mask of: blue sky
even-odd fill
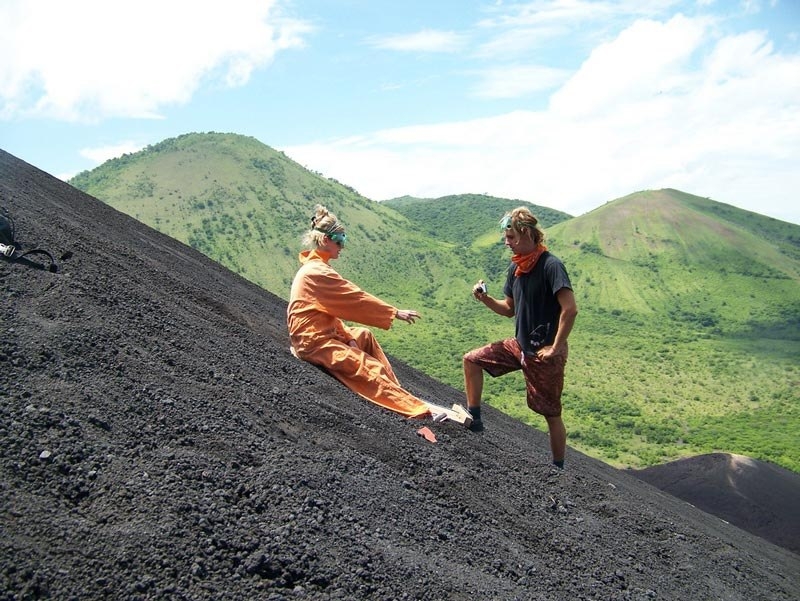
[[[452,0],[228,0],[221,2],[178,0],[2,0],[0,12],[0,148],[64,180],[109,159],[184,133],[216,131],[250,135],[315,171],[338,180],[376,201],[403,195],[434,197],[465,192],[527,200],[578,215],[637,190],[672,187],[800,225],[800,0],[540,0],[527,2]]]

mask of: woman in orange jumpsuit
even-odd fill
[[[380,345],[370,330],[364,327],[347,327],[344,320],[389,330],[394,318],[411,323],[420,317],[415,310],[401,310],[364,291],[338,274],[328,263],[338,257],[346,240],[344,226],[324,206],[316,205],[311,230],[304,235],[303,244],[312,248],[299,253],[301,266],[293,280],[287,314],[287,321],[292,348],[298,357],[325,369],[354,392],[374,403],[408,417],[424,416],[430,413],[427,403],[402,388]]]

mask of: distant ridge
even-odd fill
[[[392,207],[409,219],[429,235],[436,238],[442,238],[460,245],[468,244],[486,234],[488,226],[495,230],[500,216],[514,208],[525,205],[538,217],[541,227],[546,228],[571,218],[569,214],[526,201],[500,198],[481,194],[460,194],[430,199],[406,196],[384,201],[380,204]],[[495,240],[497,235],[493,231]]]
[[[732,523],[745,530],[799,554],[800,548],[800,475],[770,463],[728,453],[716,453],[683,459],[639,470],[629,470],[632,475],[705,511]]]
[[[582,241],[595,243],[602,254],[611,258],[630,261],[655,260],[658,265],[666,267],[673,263],[688,266],[720,266],[746,274],[759,274],[767,277],[800,278],[800,226],[672,189],[640,191],[609,202],[559,227],[558,231],[566,239],[571,235]]]

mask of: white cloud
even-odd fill
[[[591,112],[599,114],[609,110],[611,104],[622,102],[626,104],[644,102],[656,95],[667,93],[682,93],[696,84],[697,72],[690,69],[689,60],[703,41],[706,34],[706,22],[689,19],[679,15],[665,24],[644,20],[635,22],[612,41],[598,46],[568,83],[551,98],[551,107],[555,112],[576,115],[581,115]]]
[[[45,117],[70,121],[94,121],[112,117],[154,118],[165,106],[186,103],[207,79],[217,79],[229,87],[247,83],[253,70],[268,64],[279,50],[301,46],[309,27],[302,22],[282,19],[276,13],[274,0],[230,0],[212,3],[189,0],[140,0],[136,2],[97,0],[7,0],[0,4],[0,85],[0,118]]]
[[[794,222],[800,222],[796,201],[800,172],[795,165],[800,146],[800,56],[775,54],[764,33],[752,32],[717,40],[714,45],[706,22],[678,16],[665,22],[637,21],[609,43],[599,46],[578,70],[552,97],[551,106],[542,111],[518,111],[487,119],[383,130],[358,137],[283,148],[289,156],[310,168],[351,185],[370,198],[380,200],[407,194],[428,197],[470,192],[525,199],[579,215],[608,200],[647,188],[672,187]]]
[[[90,169],[112,159],[120,157],[125,154],[134,153],[143,149],[146,145],[131,141],[124,141],[116,144],[99,147],[84,148],[79,151],[79,155],[87,159],[93,163],[89,168]],[[64,181],[68,181],[78,174],[75,170],[68,172],[61,172],[53,175]]]
[[[373,36],[368,41],[369,45],[378,48],[399,51],[428,52],[437,52],[450,53],[458,51],[464,46],[466,39],[463,35],[450,31],[443,31],[427,29],[415,33],[380,36]]]
[[[552,89],[567,80],[570,73],[566,70],[534,65],[504,65],[477,72],[481,80],[473,87],[473,96],[488,98],[517,98],[536,92]]]
[[[534,0],[533,1],[513,3],[507,7],[499,7],[496,15],[491,15],[479,24],[484,27],[496,28],[509,27],[513,28],[542,27],[560,27],[566,25],[572,28],[583,22],[603,22],[620,15],[626,18],[635,15],[646,17],[661,14],[666,9],[678,3],[676,0]]]
[[[108,160],[122,156],[124,154],[134,153],[139,151],[146,146],[142,144],[131,141],[125,141],[112,145],[81,149],[79,153],[82,156],[90,160],[97,165],[98,165]]]
[[[481,42],[473,52],[474,57],[488,59],[501,59],[514,58],[528,53],[547,44],[549,40],[569,32],[566,26],[561,27],[515,28],[497,33],[487,41]]]

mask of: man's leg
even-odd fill
[[[479,366],[465,358],[464,357],[463,362],[465,389],[468,410],[480,407],[483,384],[483,369]]]
[[[463,362],[465,389],[468,410],[472,416],[473,420],[469,429],[475,432],[480,432],[483,428],[480,405],[483,385],[483,369],[479,366],[464,357]]]
[[[554,463],[562,468],[565,456],[567,433],[562,419],[559,415],[558,417],[546,417],[549,430],[550,444]]]
[[[562,409],[561,404],[566,360],[564,356],[555,355],[544,359],[534,355],[526,358],[525,374],[528,406],[531,410],[545,417],[548,427],[553,463],[562,468],[565,456],[567,434],[561,415]]]
[[[501,376],[521,368],[519,357],[520,353],[518,344],[514,338],[510,338],[498,342],[494,342],[466,353],[463,358],[463,365],[467,406],[474,419],[470,429],[474,431],[483,431],[483,425],[481,417],[481,401],[484,378],[484,371],[495,377]]]

